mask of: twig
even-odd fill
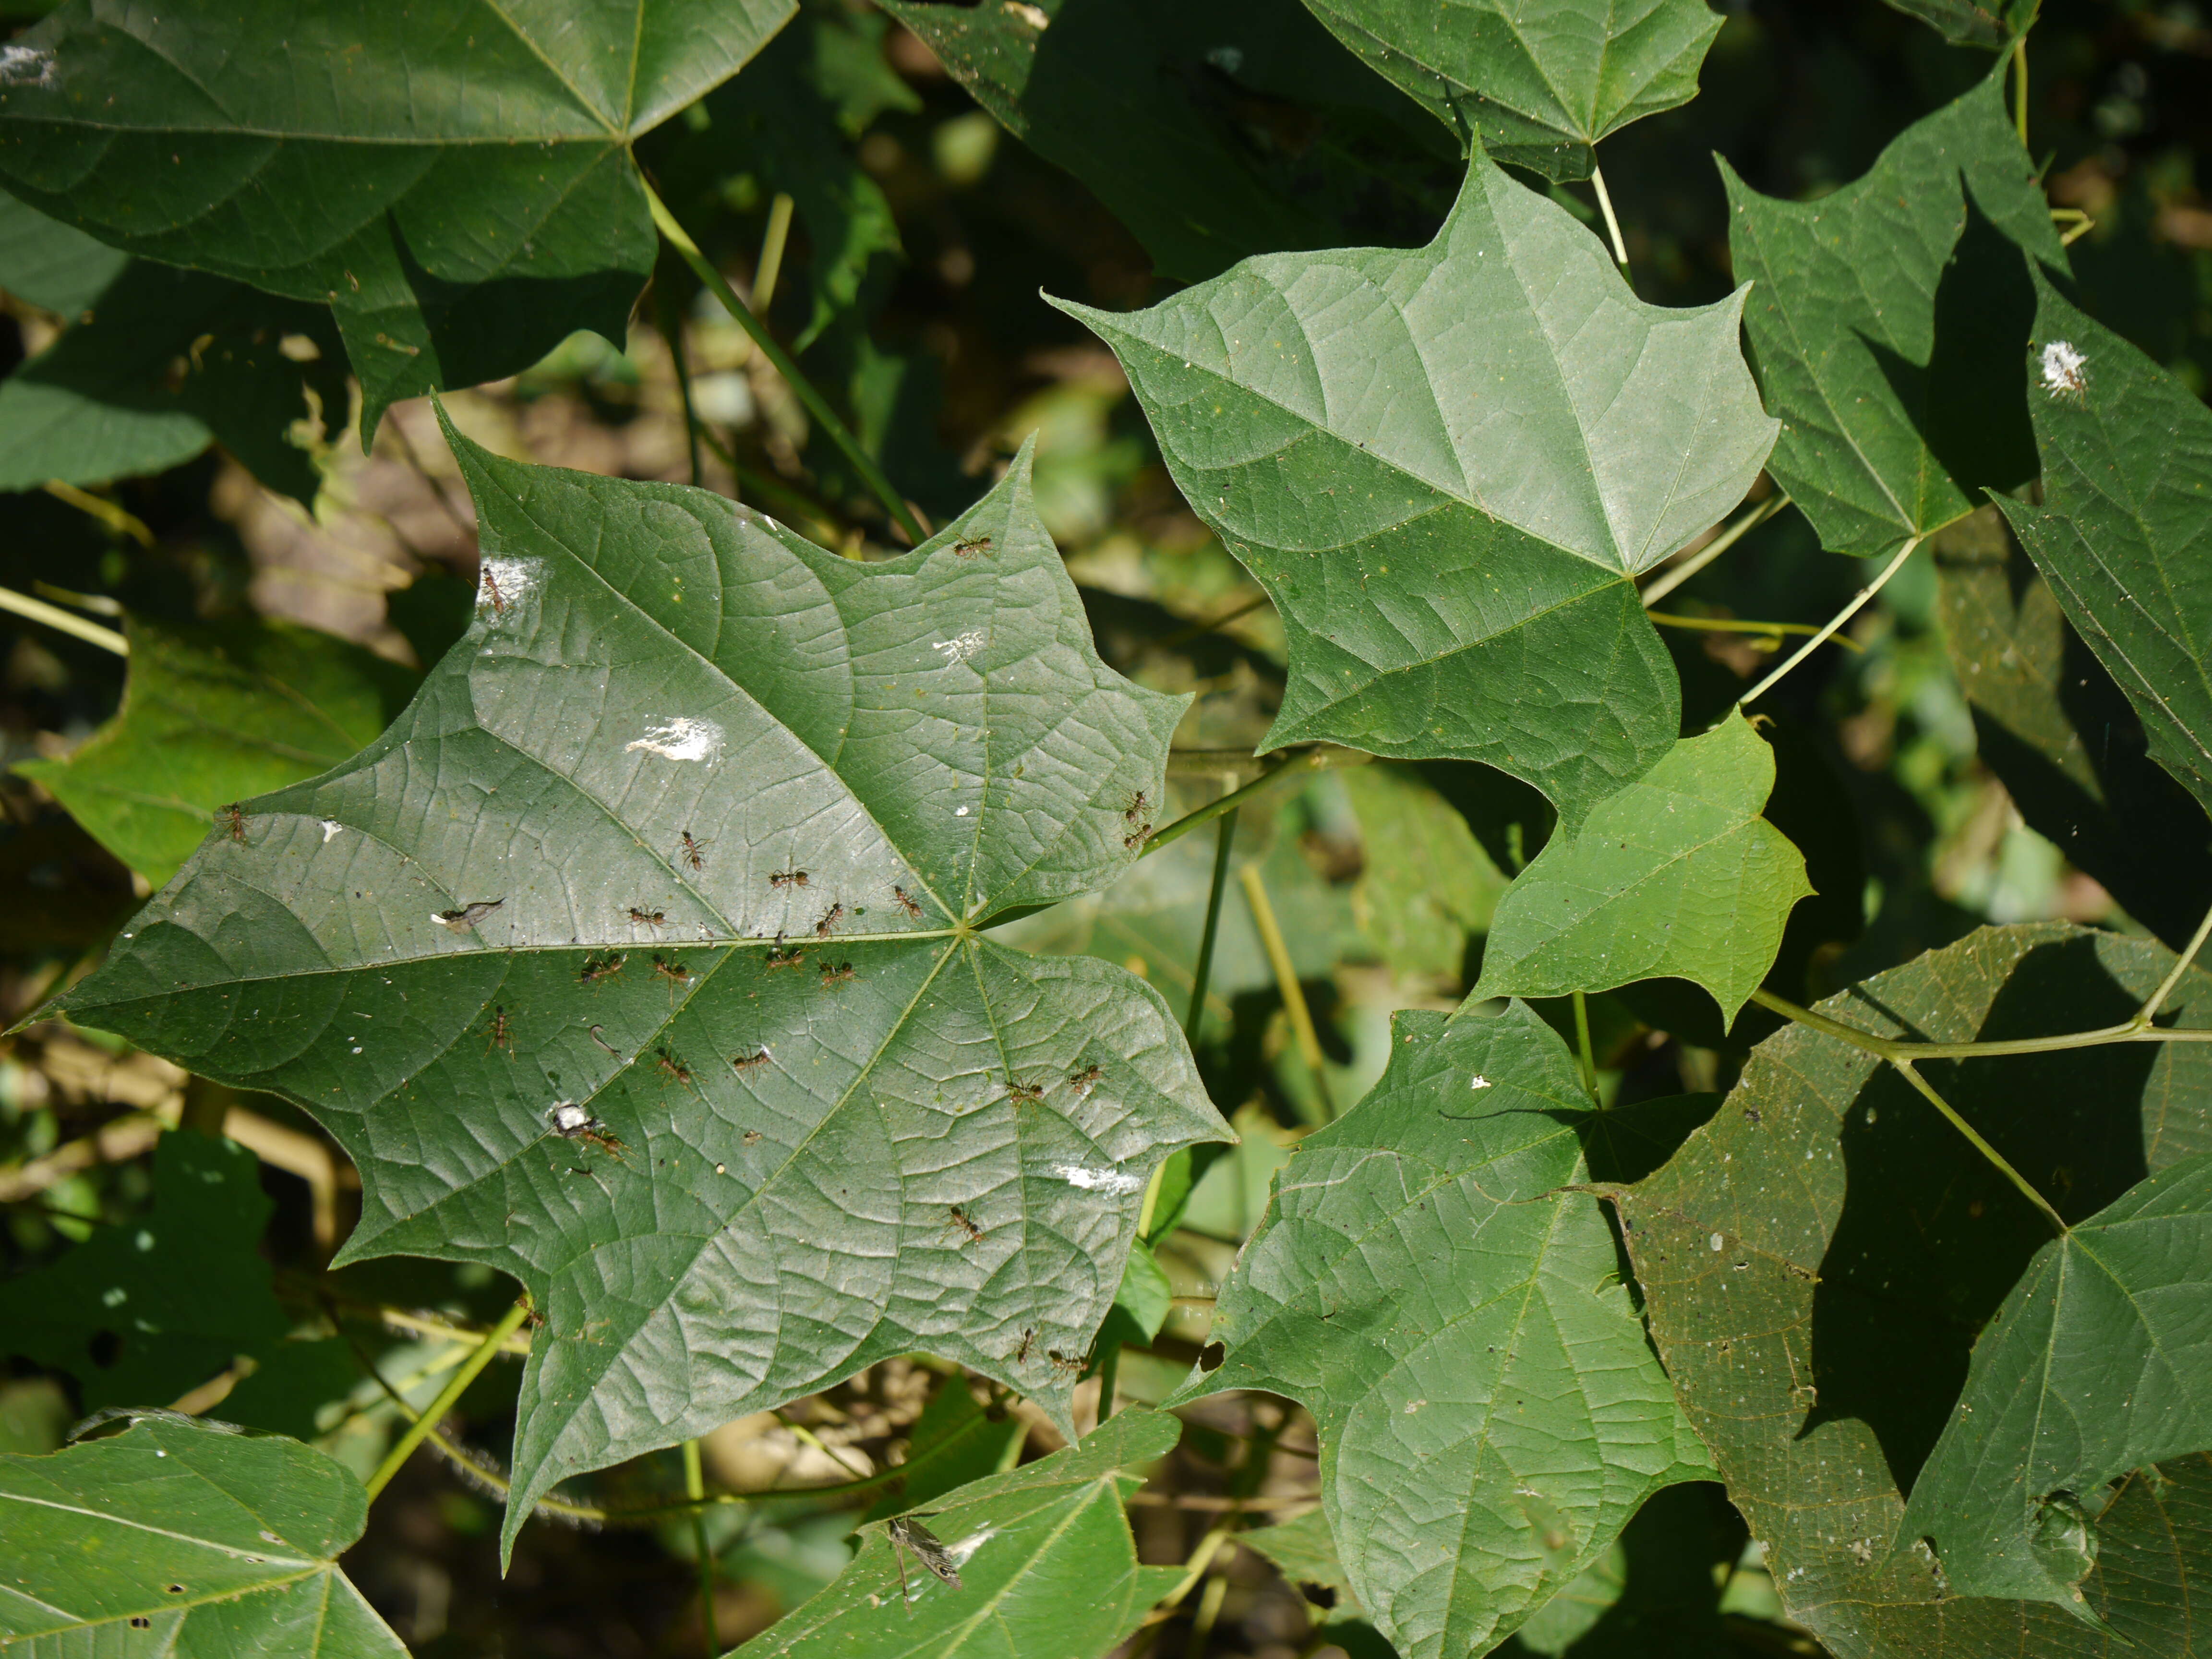
[[[128,642],[124,634],[84,619],[47,602],[0,586],[0,608],[46,625],[120,656],[129,656]]]
[[[48,494],[82,512],[150,550],[156,544],[149,527],[119,505],[58,478],[46,481],[43,487]]]
[[[502,1345],[506,1338],[521,1325],[530,1311],[526,1297],[518,1300],[454,1374],[432,1403],[400,1437],[364,1486],[368,1497],[373,1502],[398,1472],[432,1427],[450,1410]]]
[[[1640,599],[1647,609],[1694,576],[1735,545],[1741,538],[1792,503],[1787,494],[1778,493],[1737,517],[1695,552],[1662,570],[1640,591]]]
[[[1881,574],[1863,589],[1802,647],[1738,700],[1735,708],[1744,708],[1776,684],[1852,617],[1896,574],[1924,538],[1917,534],[1909,538]]]
[[[1318,1036],[1296,969],[1276,920],[1256,864],[1248,863],[1238,874],[1274,975],[1300,1051],[1308,1066],[1326,1123],[1336,1116],[1328,1085]]]
[[[1316,746],[1273,766],[1254,781],[1159,830],[1150,837],[1139,856],[1148,856],[1193,830],[1243,805],[1255,794],[1291,777],[1334,766],[1365,764],[1373,757],[1362,752],[1340,750],[1329,746]]]

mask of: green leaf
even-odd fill
[[[15,769],[48,788],[100,842],[157,887],[165,884],[209,834],[229,835],[220,808],[311,777],[346,760],[372,740],[403,708],[419,676],[359,647],[285,623],[256,620],[175,627],[131,618],[127,625],[131,652],[122,706],[115,718],[66,759],[21,762]]]
[[[1796,848],[1759,815],[1773,787],[1773,753],[1738,712],[1712,732],[1681,741],[1650,774],[1599,805],[1577,831],[1555,838],[1524,870],[1500,901],[1486,945],[1476,997],[1549,996],[1612,988],[1643,979],[1668,976],[1693,981],[1711,993],[1729,1025],[1774,963],[1790,909],[1813,890]]]
[[[2152,756],[2212,811],[2212,592],[2203,581],[2200,538],[2212,484],[2212,414],[2186,388],[2133,347],[2070,306],[2038,274],[2036,315],[2029,354],[2035,385],[2029,399],[2045,477],[2043,505],[1998,502],[2073,624],[2124,690],[2142,720]]]
[[[294,1441],[164,1413],[141,1416],[118,1435],[82,1442],[46,1456],[0,1455],[0,1531],[9,1538],[9,1570],[0,1592],[0,1643],[31,1639],[26,1652],[283,1656],[283,1659],[404,1659],[405,1649],[337,1567],[337,1558],[362,1534],[368,1502],[356,1478],[332,1459]]]
[[[1311,1584],[1335,1592],[1338,1607],[1356,1611],[1358,1601],[1346,1577],[1324,1511],[1317,1508],[1291,1520],[1238,1533],[1237,1541],[1268,1559],[1293,1583]]]
[[[1978,757],[1997,777],[2027,824],[2062,850],[2069,861],[2105,887],[2129,915],[2175,949],[2181,948],[2212,903],[2212,826],[2203,808],[2164,769],[2149,761],[2142,720],[2073,627],[1993,506],[1940,532],[1933,544],[1943,641],[1973,716]]]
[[[1893,9],[1925,22],[1951,44],[2001,51],[2009,47],[2015,38],[2025,33],[2035,19],[2040,0],[2002,0],[1994,4],[1977,3],[1977,0],[1885,0]]]
[[[925,1525],[950,1551],[961,1582],[957,1588],[939,1581],[909,1557],[900,1561],[881,1522],[866,1526],[859,1555],[826,1589],[735,1652],[750,1659],[946,1659],[954,1655],[1030,1659],[1095,1659],[1129,1637],[1152,1605],[1182,1580],[1181,1569],[1139,1565],[1122,1505],[1144,1479],[1132,1468],[1156,1461],[1175,1448],[1182,1425],[1164,1413],[1136,1409],[1110,1419],[1078,1444],[1006,1474],[980,1480],[946,1495],[923,1513]]]
[[[1217,1304],[1212,1334],[1228,1348],[1218,1368],[1194,1376],[1170,1403],[1231,1389],[1263,1389],[1304,1402],[1320,1426],[1322,1498],[1350,1586],[1406,1659],[1486,1652],[1606,1551],[1648,1494],[1711,1472],[1645,1340],[1596,1200],[1564,1189],[1584,1175],[1577,1133],[1592,1115],[1567,1048],[1531,1010],[1517,1002],[1499,1016],[1407,1011],[1394,1018],[1389,1071],[1358,1107],[1301,1142]]]
[[[1743,317],[1766,406],[1783,423],[1768,468],[1814,526],[1824,548],[1856,556],[1882,553],[1960,518],[1981,505],[1980,488],[2011,489],[2035,477],[2033,444],[2020,412],[2025,398],[2019,353],[2032,307],[2021,251],[2058,271],[2067,268],[2044,194],[2002,103],[2002,65],[1987,81],[1898,137],[1863,178],[1808,204],[1760,196],[1721,162],[1729,196],[1733,271],[1755,290]]]
[[[0,1282],[0,1350],[67,1373],[79,1382],[82,1407],[164,1405],[216,1376],[240,1355],[262,1350],[283,1337],[289,1323],[273,1294],[270,1266],[259,1254],[262,1232],[272,1206],[260,1189],[258,1160],[231,1142],[173,1132],[155,1143],[153,1212],[141,1223],[99,1229],[52,1265]]]
[[[975,1399],[965,1378],[955,1376],[939,1387],[914,1427],[900,1474],[862,1518],[870,1522],[927,1505],[955,1488],[1014,1467],[1026,1438],[1028,1428],[1022,1419],[999,1405],[988,1409]]]
[[[1898,1538],[1903,1545],[1930,1539],[1952,1594],[2048,1600],[2072,1608],[2081,1601],[2076,1584],[2096,1558],[2096,1534],[2087,1517],[2101,1488],[2142,1466],[2212,1447],[2212,1152],[2199,1154],[2164,1168],[2039,1252],[1975,1346],[1968,1381],[1957,1408],[1912,1488]]]
[[[1469,153],[1480,147],[1498,161],[1526,167],[1557,181],[1588,178],[1596,142],[1643,117],[1677,106],[1696,96],[1700,65],[1723,20],[1701,0],[1573,0],[1531,9],[1514,0],[1468,0],[1441,12],[1432,0],[1306,0],[1309,7],[1346,45],[1455,131]]]
[[[629,143],[738,69],[793,13],[793,0],[635,0],[611,7],[552,0],[520,14],[483,0],[302,14],[280,0],[253,0],[243,9],[195,0],[136,13],[70,0],[15,40],[19,56],[0,94],[0,180],[34,207],[133,253],[234,277],[295,300],[330,304],[363,388],[365,441],[392,400],[490,379],[526,368],[580,326],[619,341],[656,246]]]
[[[1135,388],[1182,495],[1271,594],[1289,638],[1290,683],[1267,747],[1324,737],[1385,756],[1479,759],[1543,789],[1570,823],[1658,763],[1676,738],[1680,695],[1674,672],[1631,581],[1740,502],[1774,441],[1736,344],[1741,294],[1700,310],[1669,311],[1638,301],[1599,243],[1565,211],[1478,159],[1443,230],[1423,250],[1368,248],[1261,257],[1146,311],[1116,316],[1056,300],[1112,345]]]
[[[1379,763],[1344,772],[1340,781],[1359,826],[1364,864],[1352,901],[1363,930],[1389,966],[1401,974],[1446,979],[1458,984],[1469,939],[1487,931],[1507,880],[1492,864],[1463,817],[1412,766]]]
[[[2100,1632],[2046,1602],[1977,1598],[1944,1583],[1924,1553],[1891,1556],[1906,1501],[1968,1378],[1970,1346],[2051,1237],[2049,1222],[1919,1096],[1870,1054],[1794,1025],[1758,1045],[1720,1112],[1661,1170],[1623,1193],[1618,1206],[1654,1338],[1681,1401],[1765,1553],[1785,1609],[1839,1659],[1972,1659],[2028,1653],[2047,1659],[2116,1652]],[[2086,1220],[2152,1174],[2212,1153],[2212,1053],[2199,1043],[2074,1048],[2024,1059],[1922,1062],[1929,1083],[2068,1217]],[[2156,944],[2054,923],[1984,930],[1828,1000],[1820,1012],[1876,1035],[1938,1042],[2039,1036],[2125,1020],[2175,960]],[[2116,1492],[2077,1494],[2102,1539],[2099,1565],[2083,1585],[2091,1609],[2148,1653],[2203,1651],[2195,1620],[2212,1582],[2212,1460],[2188,1458],[2124,1481]],[[2212,1029],[2212,976],[2192,969],[2172,1003],[2184,1027]]]
[[[477,503],[487,577],[473,623],[392,730],[336,771],[247,803],[239,836],[212,836],[68,1001],[71,1012],[220,1080],[283,1094],[316,1114],[362,1172],[362,1218],[341,1260],[400,1253],[487,1264],[523,1281],[547,1322],[521,1383],[507,1538],[553,1481],[679,1441],[920,1347],[941,1353],[1030,1396],[1066,1425],[1073,1370],[1115,1294],[1150,1167],[1179,1146],[1223,1136],[1170,1012],[1144,984],[1108,963],[1018,956],[975,933],[990,915],[1100,886],[1135,858],[1124,809],[1140,789],[1158,799],[1169,736],[1187,700],[1136,689],[1098,661],[1076,592],[1030,501],[1027,455],[984,501],[916,552],[876,565],[847,561],[709,493],[510,464],[448,434]]]
[[[71,320],[90,307],[131,263],[128,255],[0,192],[0,287],[18,298]]]
[[[1222,0],[1199,9],[1174,0],[1043,0],[1041,4],[963,5],[887,0],[884,8],[921,38],[982,106],[1040,155],[1081,179],[1146,246],[1162,276],[1185,283],[1211,277],[1248,254],[1343,243],[1346,218],[1373,219],[1378,195],[1395,210],[1382,216],[1389,229],[1434,223],[1423,176],[1442,156],[1421,153],[1433,131],[1401,93],[1370,75],[1310,15],[1281,0]]]

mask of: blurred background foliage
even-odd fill
[[[664,197],[933,524],[974,499],[1034,430],[1038,497],[1110,663],[1149,686],[1194,693],[1158,823],[1244,783],[1283,684],[1283,633],[1255,585],[1179,501],[1114,360],[1039,289],[1120,309],[1258,246],[1427,240],[1451,199],[1458,164],[1371,82],[1315,72],[1295,0],[1141,12],[1158,125],[1251,202],[1237,246],[1139,240],[1148,185],[1080,82],[1038,91],[1018,139],[949,76],[922,39],[860,0],[808,0],[758,62],[640,145]],[[56,414],[36,367],[58,349],[169,383],[127,477],[5,495],[0,585],[131,634],[133,701],[122,723],[125,659],[93,641],[0,613],[0,1006],[12,1022],[79,972],[200,834],[243,763],[304,776],[371,736],[459,629],[477,579],[471,511],[423,402],[398,405],[362,453],[326,330],[270,305],[229,370],[316,412],[305,449],[203,416],[191,391],[234,296],[172,295],[167,333],[96,335],[78,313],[135,273],[0,212],[0,482],[33,482],[52,464]],[[403,1260],[324,1271],[350,1218],[351,1171],[311,1120],[275,1098],[236,1099],[106,1038],[47,1023],[0,1048],[0,1448],[38,1451],[120,1390],[302,1435],[366,1474],[410,1406],[426,1403],[507,1294],[487,1272]],[[1762,708],[1780,766],[1771,817],[1803,848],[1820,896],[1796,912],[1774,982],[1807,999],[1990,922],[2061,917],[2174,936],[2212,900],[2202,818],[2143,758],[2141,733],[1993,520],[1957,526]],[[1526,787],[1470,764],[1331,768],[1243,811],[1198,1048],[1207,1085],[1243,1142],[1182,1157],[1150,1234],[1159,1275],[1126,1300],[1125,1395],[1159,1398],[1205,1347],[1210,1299],[1295,1139],[1358,1098],[1382,1070],[1393,1010],[1451,1006],[1474,981],[1497,896],[1549,833],[1550,809]],[[1603,147],[1639,295],[1664,305],[1705,303],[1731,286],[1718,153],[1760,191],[1808,199],[1858,176],[1894,134],[1984,75],[1990,60],[1870,0],[1730,4],[1695,100]],[[2203,392],[2212,366],[2212,22],[2184,0],[2052,0],[2031,38],[2031,137],[2053,202],[2094,222],[2071,250],[2088,308]],[[447,399],[461,428],[504,454],[626,477],[704,482],[856,558],[900,542],[720,304],[666,261],[621,342],[578,334],[525,374]],[[375,1511],[346,1569],[420,1654],[656,1655],[700,1651],[690,1526],[635,1514],[682,1490],[674,1453],[598,1475],[574,1496],[616,1523],[530,1528],[507,1580],[495,1571],[496,1463],[474,1450],[475,1474],[419,1457]],[[1717,1487],[1662,1493],[1612,1554],[1509,1647],[1543,1654],[1804,1652]],[[846,1481],[961,1433],[960,1480],[1058,1443],[1036,1413],[916,1358],[709,1437],[708,1472],[734,1491]],[[1699,619],[1820,623],[1864,580],[1785,512],[1668,599],[1687,732],[1704,729],[1772,659],[1777,637],[1699,628]],[[1133,1511],[1145,1559],[1178,1562],[1224,1511],[1296,1514],[1315,1491],[1313,1425],[1278,1401],[1232,1395],[1189,1410],[1190,1434]],[[1269,1655],[1384,1651],[1291,1526],[1219,1556],[1220,1584],[1134,1638],[1139,1651]],[[1008,925],[1024,947],[1104,956],[1187,1000],[1216,842],[1209,827],[1140,864],[1113,890]],[[1753,1008],[1728,1033],[1702,992],[1662,981],[1590,999],[1603,1090],[1617,1103],[1723,1090],[1771,1018]],[[763,1628],[836,1573],[856,1510],[796,1497],[714,1513],[725,1644]],[[504,1442],[516,1368],[493,1365],[460,1402],[465,1448]],[[303,730],[241,758],[232,738],[270,696],[291,698]],[[2065,766],[2014,737],[2041,721],[2103,736]],[[1313,1012],[1310,1048],[1285,1006],[1286,976]],[[299,641],[344,641],[303,682]],[[1547,187],[1594,223],[1586,186]],[[236,1146],[163,1130],[222,1126]],[[2139,884],[2148,843],[2166,879]]]

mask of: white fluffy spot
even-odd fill
[[[626,751],[642,750],[670,760],[714,762],[721,754],[725,743],[723,729],[715,722],[680,715],[650,726],[644,735],[626,744]]]
[[[1115,1168],[1092,1170],[1078,1164],[1067,1164],[1056,1166],[1052,1172],[1068,1184],[1085,1191],[1097,1191],[1116,1195],[1124,1195],[1139,1191],[1145,1184],[1144,1178]]]
[[[1711,1250],[1717,1253],[1723,1249],[1724,1241],[1723,1237],[1718,1231],[1709,1236],[1708,1244]]]
[[[1477,1073],[1471,1079],[1470,1090],[1474,1091],[1479,1091],[1493,1086],[1489,1079]]]
[[[945,1545],[945,1553],[956,1567],[965,1565],[987,1541],[996,1536],[999,1529],[992,1527],[987,1527],[958,1540]]]
[[[956,810],[956,816],[963,817],[969,815],[969,808],[963,805]]]
[[[2085,356],[2067,341],[2057,340],[2046,343],[2041,356],[2041,376],[2045,392],[2053,397],[2080,394],[2086,389]]]
[[[478,605],[489,606],[496,614],[503,614],[531,599],[538,587],[542,562],[537,558],[485,557],[480,568]]]
[[[1005,0],[1004,10],[1040,33],[1048,27],[1051,17],[1039,7],[1024,0]]]
[[[588,1126],[592,1122],[591,1115],[586,1109],[573,1102],[556,1102],[548,1111],[547,1115],[556,1131],[564,1134],[573,1133]]]
[[[50,49],[9,45],[0,47],[0,85],[52,87],[58,80],[55,53]]]
[[[971,629],[951,640],[933,642],[932,647],[945,654],[947,666],[967,662],[979,653],[986,642],[982,631]]]
[[[343,830],[344,826],[334,820],[322,819],[318,821],[322,832],[323,843],[326,844]]]

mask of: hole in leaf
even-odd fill
[[[1210,1372],[1219,1368],[1225,1359],[1225,1346],[1219,1341],[1209,1343],[1198,1356],[1200,1370]]]

